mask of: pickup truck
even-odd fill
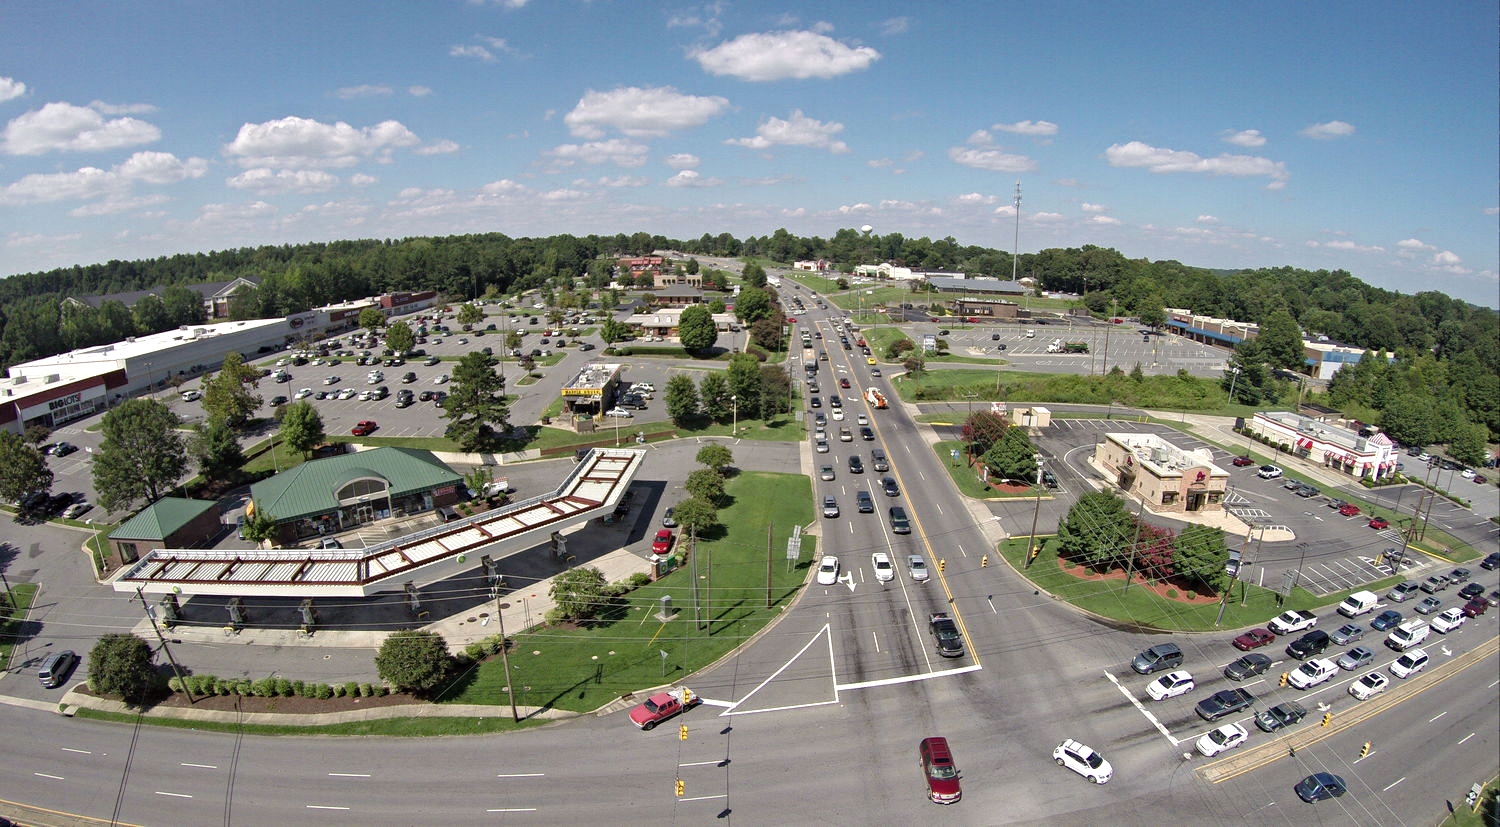
[[[865,397],[869,404],[876,409],[887,409],[888,405],[886,398],[880,390],[873,387],[866,389]]]
[[[640,729],[649,731],[660,723],[702,702],[688,687],[681,687],[653,694],[643,703],[630,710],[630,720]]]
[[[964,646],[962,637],[953,619],[946,613],[931,613],[929,623],[929,630],[934,637],[938,653],[944,657],[961,657],[964,653]]]
[[[1286,611],[1274,619],[1268,625],[1269,630],[1278,635],[1286,635],[1314,627],[1318,619],[1312,612],[1300,610]]]

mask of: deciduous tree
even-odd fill
[[[152,398],[135,398],[127,401],[105,414],[101,423],[103,439],[92,464],[93,481],[100,505],[109,511],[125,510],[142,501],[153,502],[180,480],[187,468],[187,458],[182,435],[177,431],[181,419],[160,401]]]
[[[234,429],[221,419],[211,418],[201,424],[188,442],[188,449],[201,474],[210,480],[229,481],[236,478],[245,462],[245,458]]]
[[[124,633],[110,633],[102,636],[90,651],[88,661],[89,684],[94,691],[108,695],[118,695],[127,701],[144,702],[156,682],[156,673],[152,663],[153,653],[146,641],[136,635]]]
[[[690,497],[674,505],[674,516],[684,533],[690,533],[697,536],[702,536],[706,530],[719,524],[718,510],[715,504],[698,497]]]
[[[1106,570],[1113,565],[1123,563],[1122,550],[1128,548],[1133,537],[1134,521],[1119,498],[1107,492],[1090,492],[1082,495],[1069,510],[1058,529],[1059,555],[1100,571]]]
[[[260,375],[258,370],[244,362],[243,356],[237,351],[226,355],[219,373],[205,377],[202,383],[203,391],[202,406],[208,419],[220,419],[234,429],[239,429],[249,422],[263,402],[262,397],[254,392],[258,387]]]
[[[684,427],[700,416],[698,389],[689,375],[675,372],[667,382],[664,393],[664,397],[668,415],[677,426]]]
[[[733,455],[731,449],[719,443],[708,443],[698,450],[695,458],[696,462],[722,475],[725,469],[733,464]]]
[[[1226,568],[1229,557],[1224,532],[1219,528],[1195,524],[1190,524],[1173,540],[1175,572],[1181,577],[1202,584],[1208,592],[1221,593],[1229,586],[1231,579]]]
[[[684,483],[684,487],[692,497],[701,499],[717,506],[723,501],[725,489],[723,476],[713,469],[698,469],[689,473]]]
[[[9,431],[0,431],[0,498],[16,503],[31,492],[49,492],[55,476],[48,466],[44,456],[35,445],[27,442],[21,437]]]
[[[423,697],[428,696],[445,682],[451,670],[452,660],[443,637],[433,632],[422,630],[396,631],[383,642],[375,658],[375,663],[379,676],[395,690]]]
[[[717,330],[708,308],[700,304],[695,304],[684,309],[679,319],[679,338],[685,350],[691,353],[703,353],[713,346],[717,340]]]
[[[415,347],[415,335],[410,326],[405,322],[398,321],[391,324],[386,330],[385,339],[386,346],[399,355],[406,354]],[[466,303],[463,307],[473,307]]]
[[[287,406],[282,414],[279,432],[280,438],[285,445],[305,457],[326,438],[325,425],[319,412],[314,406],[305,400],[299,400]]]
[[[594,617],[607,605],[606,590],[608,583],[601,570],[591,566],[580,566],[568,570],[554,577],[549,593],[555,603],[555,610],[559,617],[576,620],[586,620]]]

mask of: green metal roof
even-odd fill
[[[178,530],[208,510],[217,507],[217,502],[183,498],[165,497],[147,507],[110,533],[110,538],[149,540],[165,540]]]
[[[329,513],[340,507],[335,493],[348,483],[359,478],[378,478],[388,482],[392,497],[398,497],[462,482],[462,477],[442,463],[430,451],[396,447],[381,447],[374,449],[309,461],[251,486],[251,497],[258,512],[268,513],[280,521]]]

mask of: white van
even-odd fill
[[[1385,642],[1388,647],[1399,652],[1405,651],[1424,642],[1430,634],[1430,626],[1424,621],[1414,619],[1401,624],[1389,634]]]
[[[1379,598],[1371,591],[1360,591],[1350,595],[1338,606],[1337,611],[1344,616],[1352,618],[1373,610]]]

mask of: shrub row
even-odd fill
[[[459,661],[478,662],[491,655],[498,654],[508,642],[497,633],[467,645],[462,653],[458,657]]]
[[[307,682],[278,677],[270,677],[253,680],[246,678],[222,678],[211,675],[192,675],[182,679],[173,676],[168,682],[169,689],[174,692],[188,691],[197,696],[219,695],[224,696],[234,695],[249,697],[307,697],[321,699],[337,697],[372,697],[390,694],[386,685],[352,682],[333,684]]]

